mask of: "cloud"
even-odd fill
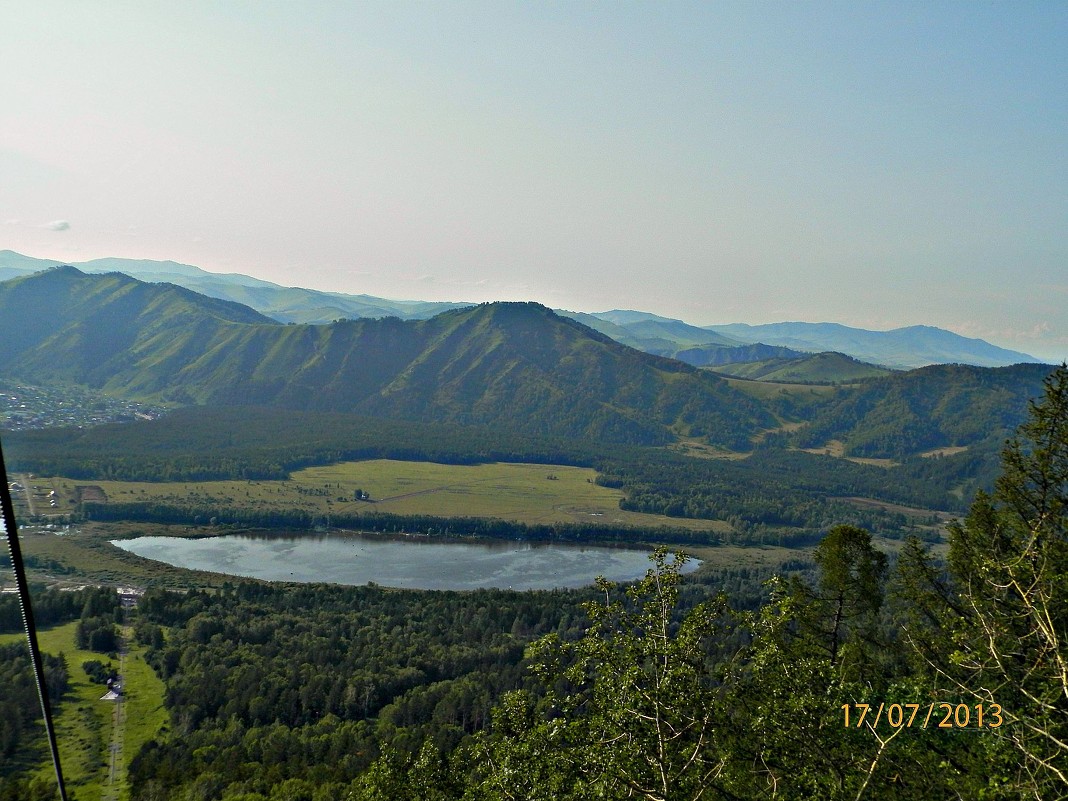
[[[71,228],[69,221],[65,220],[56,220],[49,223],[45,226],[51,230],[56,231],[65,231]]]

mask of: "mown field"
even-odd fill
[[[301,509],[323,514],[351,514],[381,512],[402,515],[497,518],[530,524],[575,522],[623,524],[638,527],[668,526],[705,531],[727,531],[728,524],[716,521],[677,518],[619,510],[622,491],[597,485],[595,470],[554,465],[501,463],[473,465],[450,465],[380,459],[308,468],[294,473],[289,481],[227,481],[166,483],[93,481],[112,502],[157,502],[177,505]],[[61,511],[73,509],[88,483],[59,478],[37,480],[56,490]],[[369,500],[356,500],[356,492],[367,493]]]

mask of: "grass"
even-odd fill
[[[699,570],[779,568],[787,561],[810,558],[812,548],[791,548],[775,545],[762,545],[742,546],[725,544],[717,546],[679,546],[687,554],[703,562]]]
[[[113,709],[110,704],[98,700],[105,691],[101,685],[91,683],[81,666],[83,662],[92,659],[107,662],[107,657],[100,654],[75,648],[73,635],[78,622],[72,622],[60,626],[38,631],[38,642],[42,651],[54,655],[63,654],[66,660],[69,677],[69,689],[59,704],[53,707],[57,738],[66,786],[82,801],[95,801],[101,797]],[[45,751],[38,773],[39,777],[47,781],[55,780],[50,756]],[[24,640],[23,633],[2,635],[3,641]]]
[[[823,401],[841,388],[832,385],[810,384],[798,384],[762,381],[751,379],[727,377],[727,382],[734,388],[744,392],[757,399],[764,400],[786,395],[792,396],[794,402],[801,405]]]
[[[125,694],[125,712],[123,732],[123,764],[122,799],[130,798],[130,788],[125,779],[125,773],[131,761],[145,743],[167,729],[168,715],[163,704],[165,685],[143,658],[147,647],[133,643],[128,628],[126,634],[129,647],[124,666]]]
[[[839,440],[831,439],[821,447],[798,449],[808,453],[818,455],[825,455],[844,459],[855,463],[888,468],[898,466],[898,462],[892,459],[880,458],[850,457],[845,456],[845,443]]]
[[[82,667],[82,663],[89,660],[117,663],[103,654],[77,649],[74,640],[77,621],[38,631],[38,641],[42,652],[65,657],[70,678],[68,691],[59,704],[53,707],[61,762],[67,789],[81,801],[101,800],[106,779],[115,703],[99,700],[107,688],[91,682]],[[131,797],[124,780],[125,770],[140,747],[165,727],[167,718],[163,705],[164,685],[144,659],[145,647],[131,644],[124,663],[124,677],[126,689],[123,731],[123,763],[119,772],[122,799]],[[37,774],[47,781],[54,781],[53,767],[46,746],[41,751]],[[20,632],[0,635],[0,643],[24,642],[26,636]]]
[[[111,502],[157,502],[177,505],[301,509],[320,514],[348,514],[382,512],[404,515],[462,516],[497,518],[532,524],[572,522],[614,523],[646,528],[667,526],[701,530],[730,530],[725,522],[684,519],[619,510],[622,491],[595,485],[595,470],[555,465],[497,463],[477,465],[456,465],[388,460],[370,460],[303,469],[284,481],[228,481],[163,483],[102,481],[92,482],[103,490]],[[60,496],[60,508],[72,508],[76,485],[85,484],[62,478],[47,479]],[[370,494],[370,501],[353,500],[356,489]]]
[[[302,508],[316,513],[341,514],[378,511],[399,514],[494,517],[529,523],[572,522],[621,523],[643,528],[666,526],[727,532],[729,525],[721,521],[693,520],[628,512],[617,508],[622,492],[594,484],[594,470],[543,464],[491,464],[463,466],[389,460],[370,460],[304,469],[285,481],[230,481],[172,483],[94,481],[112,502],[152,501],[194,506]],[[230,531],[208,526],[172,526],[144,523],[84,523],[64,534],[31,529],[21,537],[25,554],[38,560],[39,567],[31,571],[35,579],[69,584],[92,583],[180,588],[218,586],[231,578],[221,574],[187,570],[144,559],[110,545],[109,540],[140,536],[209,536]],[[713,567],[773,566],[798,556],[797,548],[725,545],[705,548],[683,547]],[[65,478],[39,479],[55,489],[63,504],[73,498],[77,482]],[[369,494],[370,501],[354,501],[356,490]]]
[[[178,588],[213,586],[221,585],[226,577],[206,572],[185,570],[136,556],[109,544],[111,539],[148,535],[184,535],[209,533],[188,527],[127,523],[106,524],[88,523],[79,526],[69,534],[41,533],[27,533],[27,529],[20,529],[20,542],[25,560],[42,566],[29,568],[33,580],[68,586],[88,583],[109,585],[124,584]],[[0,573],[0,585],[12,584],[9,573]]]

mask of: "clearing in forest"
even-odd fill
[[[729,525],[722,521],[692,520],[620,510],[622,491],[595,484],[596,470],[548,464],[502,463],[459,465],[379,459],[315,467],[294,472],[288,481],[216,481],[163,483],[96,481],[111,503],[151,502],[193,507],[302,509],[320,514],[364,514],[377,512],[404,515],[498,518],[531,524],[577,522],[652,527],[670,526],[698,530],[729,531]],[[74,497],[74,482],[57,478],[52,481],[63,497]]]

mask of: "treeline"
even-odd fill
[[[435,755],[449,754],[492,726],[493,715],[508,692],[523,689],[537,694],[539,683],[527,655],[527,645],[544,636],[575,642],[590,625],[583,605],[596,598],[596,590],[432,592],[318,585],[279,585],[240,582],[226,585],[218,592],[149,590],[139,604],[135,636],[149,648],[147,658],[164,679],[172,732],[148,743],[131,764],[131,782],[137,798],[172,797],[188,792],[211,798],[346,798],[353,785],[376,781],[387,764],[400,767],[428,747]],[[681,591],[690,609],[727,586],[751,609],[767,599],[760,585],[768,571],[742,568],[687,579]],[[726,637],[720,647],[734,649],[740,642]],[[387,784],[376,790],[388,796]]]
[[[55,783],[28,779],[36,767],[35,759],[45,760],[47,751],[40,704],[28,649],[25,641],[0,646],[0,801],[24,801],[55,798]],[[117,594],[113,588],[101,587],[68,592],[33,587],[31,591],[35,622],[39,629],[79,620],[76,636],[77,647],[105,651],[115,649],[115,623],[121,609]],[[69,688],[69,668],[63,655],[42,654],[44,678],[53,714],[59,709]],[[22,631],[23,625],[18,597],[7,593],[0,595],[0,632]]]
[[[119,608],[117,596],[113,589],[104,587],[72,591],[65,591],[35,586],[30,589],[35,622],[38,627],[49,627],[81,618],[109,614],[113,616]],[[0,634],[24,630],[21,607],[18,595],[13,593],[0,594]]]
[[[23,641],[0,646],[0,801],[52,801],[58,797],[55,780],[48,778],[31,778],[49,758],[44,725],[27,643]],[[122,611],[120,600],[113,587],[90,587],[78,591],[66,592],[33,585],[31,589],[34,620],[38,630],[78,621],[75,636],[75,647],[108,653],[117,647],[117,625]],[[64,656],[42,653],[42,661],[49,702],[54,717],[66,701],[70,682],[69,667]],[[5,593],[0,596],[0,633],[22,631],[22,618],[17,595]],[[91,659],[81,666],[92,677],[98,669],[112,676],[114,671]]]
[[[41,708],[30,662],[29,653],[25,643],[14,643],[0,646],[0,756],[10,758],[24,748],[37,746],[44,730],[41,721]],[[65,661],[62,657],[42,654],[46,685],[51,703],[58,703],[68,688],[69,678]]]
[[[941,459],[915,459],[895,468],[883,468],[774,447],[763,447],[745,460],[691,458],[669,450],[533,438],[477,428],[378,420],[333,414],[316,414],[259,409],[196,409],[180,410],[162,420],[78,431],[54,430],[15,432],[5,436],[5,447],[18,470],[81,479],[188,481],[224,479],[281,480],[303,467],[349,460],[381,458],[463,464],[497,461],[556,464],[593,468],[600,473],[599,483],[623,489],[625,509],[681,517],[731,521],[739,542],[759,541],[767,527],[794,528],[802,538],[836,521],[876,527],[881,533],[904,530],[904,520],[876,512],[861,512],[833,499],[858,496],[929,509],[962,512],[975,489],[991,486],[998,460],[995,444]]]
[[[299,509],[271,510],[254,507],[202,507],[146,502],[84,504],[87,519],[102,521],[133,521],[185,525],[237,528],[302,530],[349,529],[367,532],[420,534],[431,538],[476,537],[543,542],[596,542],[619,544],[641,541],[681,544],[719,544],[720,536],[711,531],[696,531],[679,527],[640,527],[589,523],[530,524],[491,518],[403,515],[375,512],[363,514],[322,514]]]
[[[177,410],[159,420],[101,426],[88,429],[46,429],[5,433],[5,454],[13,471],[87,479],[157,481],[197,481],[230,479],[279,480],[304,467],[335,462],[383,458],[456,464],[475,464],[501,461],[593,467],[600,455],[609,450],[625,458],[642,453],[642,449],[623,446],[605,448],[578,440],[555,440],[478,427],[390,420],[334,413],[319,413],[261,408],[199,407]]]
[[[605,461],[599,483],[622,487],[627,495],[621,506],[625,509],[676,516],[728,520],[740,531],[754,524],[822,529],[837,521],[890,529],[904,525],[903,518],[862,512],[835,499],[849,497],[874,498],[920,508],[962,511],[966,507],[958,496],[951,494],[925,459],[896,468],[859,464],[832,457],[785,450],[760,450],[744,460],[681,459],[659,454],[631,462]],[[960,464],[952,456],[942,462]]]

